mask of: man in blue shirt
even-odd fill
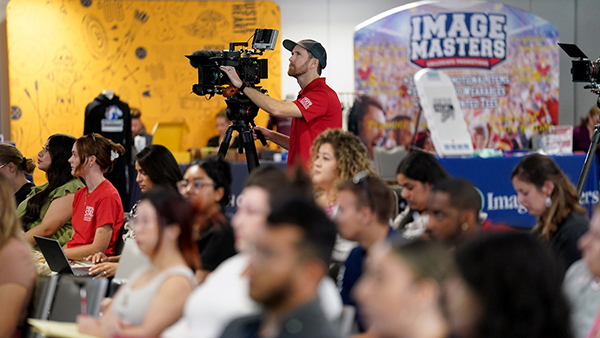
[[[367,176],[361,172],[350,181],[344,182],[338,187],[338,199],[339,207],[335,220],[338,225],[340,236],[345,239],[358,242],[358,246],[353,249],[338,274],[338,283],[344,305],[356,305],[352,292],[355,285],[362,273],[363,262],[366,255],[375,243],[382,241],[396,232],[389,225],[395,209],[395,199],[393,193],[381,179]],[[357,307],[357,317],[359,328],[363,333],[366,329],[360,318],[360,309]]]

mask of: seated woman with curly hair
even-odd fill
[[[317,204],[321,206],[329,216],[333,218],[337,210],[337,185],[340,183],[350,179],[357,173],[365,170],[369,176],[376,176],[369,160],[366,147],[358,137],[348,132],[338,129],[328,129],[317,137],[314,142],[311,149],[312,159],[311,177],[315,188]]]
[[[364,171],[369,176],[376,176],[370,162],[366,146],[358,137],[351,133],[338,129],[328,129],[316,138],[311,149],[312,158],[311,177],[315,191],[315,201],[331,219],[335,218],[338,210],[338,184],[351,179],[359,172]],[[332,255],[334,263],[330,275],[335,276],[337,268],[346,260],[350,252],[356,243],[345,240],[338,236]]]

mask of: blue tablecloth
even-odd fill
[[[532,228],[536,222],[535,218],[527,214],[527,210],[517,203],[517,195],[513,188],[510,178],[511,171],[523,157],[510,156],[493,158],[439,158],[441,164],[452,176],[466,178],[479,188],[482,194],[483,205],[482,209],[494,223],[503,223],[513,226],[527,228]],[[598,203],[599,167],[596,157],[593,162],[579,203],[588,209],[590,217],[594,205]],[[569,156],[551,156],[576,187],[585,158],[585,154],[577,154]]]

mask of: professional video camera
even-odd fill
[[[209,95],[209,100],[216,94],[222,95],[226,98],[227,110],[227,117],[233,123],[228,128],[219,149],[219,156],[224,157],[228,151],[233,129],[239,133],[241,142],[239,142],[238,153],[242,153],[245,149],[249,172],[259,166],[258,158],[254,144],[254,138],[252,128],[256,126],[254,120],[258,112],[258,107],[247,97],[236,88],[229,85],[229,77],[218,67],[223,66],[232,66],[246,86],[253,88],[264,94],[268,91],[258,86],[260,80],[268,78],[268,60],[258,58],[253,55],[263,55],[264,50],[274,50],[279,30],[271,29],[256,29],[253,36],[252,49],[244,48],[248,46],[248,42],[231,42],[228,49],[221,52],[214,50],[200,50],[186,56],[193,67],[198,69],[198,83],[193,85],[192,89],[194,93],[200,96]],[[266,145],[266,141],[260,132],[256,131],[256,135],[263,145]],[[242,47],[238,51],[235,47]]]
[[[590,89],[592,93],[599,95],[597,101],[597,105],[600,109],[600,58],[595,61],[590,61],[584,52],[577,46],[573,44],[558,43],[559,46],[566,52],[568,56],[578,60],[572,60],[572,66],[571,73],[573,82],[589,82],[589,84],[584,86],[584,89]],[[578,182],[577,190],[580,197],[585,183],[600,139],[600,124],[596,124],[591,139],[591,141]]]
[[[574,44],[558,43],[559,46],[566,52],[568,56],[578,60],[572,60],[572,68],[571,70],[573,82],[585,82],[600,83],[600,60],[590,61],[586,55],[578,46]]]
[[[221,52],[214,50],[202,50],[196,51],[186,57],[190,58],[190,63],[193,67],[198,69],[198,83],[193,85],[193,92],[200,96],[220,94],[228,97],[229,93],[223,91],[223,86],[227,84],[229,79],[225,73],[218,68],[221,66],[231,66],[235,68],[239,76],[247,85],[253,87],[260,83],[260,80],[268,78],[268,60],[255,57],[252,55],[262,55],[265,50],[273,50],[278,36],[278,31],[273,29],[255,29],[254,38],[252,44],[252,49],[245,49],[235,50],[236,47],[244,47],[248,46],[248,42],[233,42],[229,44],[229,50],[225,50]]]

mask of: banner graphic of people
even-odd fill
[[[376,146],[409,145],[414,138],[418,148],[433,150],[423,117],[419,122],[417,134],[413,134],[420,109],[413,81],[414,73],[423,68],[439,68],[451,77],[467,122],[474,148],[515,149],[528,148],[530,138],[558,124],[559,50],[557,44],[560,35],[555,25],[526,11],[502,4],[480,1],[424,1],[401,6],[372,18],[356,27],[354,39],[355,51],[355,88],[358,95],[352,111],[350,130],[357,130],[370,152]]]

